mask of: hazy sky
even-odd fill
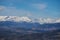
[[[0,16],[27,16],[35,18],[41,17],[48,18],[48,17],[55,18],[60,18],[60,0],[0,0]]]

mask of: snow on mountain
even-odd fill
[[[59,19],[57,20],[56,21],[56,22],[60,22],[60,19]]]
[[[60,23],[60,19],[56,19],[50,18],[39,18],[39,21],[41,24],[46,23]]]
[[[11,16],[0,16],[0,21],[13,21],[17,22],[22,21],[30,22],[31,20],[31,19],[27,17],[23,17]]]
[[[59,19],[48,18],[44,18],[32,19],[28,18],[30,17],[25,17],[13,16],[0,16],[0,21],[12,21],[19,22],[23,21],[30,22],[37,22],[41,24],[46,23],[60,23],[60,19],[58,18]]]
[[[0,16],[0,21],[5,21],[5,18],[8,16]]]

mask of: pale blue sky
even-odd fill
[[[0,0],[0,16],[27,16],[35,18],[43,17],[46,18],[50,17],[53,18],[60,18],[60,0]]]

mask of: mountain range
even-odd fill
[[[60,28],[60,19],[54,19],[50,18],[44,19],[46,18],[42,19],[44,18],[36,19],[32,19],[28,17],[23,17],[11,16],[0,16],[0,26],[5,26],[9,28],[10,26],[11,30],[13,28],[23,28],[33,30],[42,30],[46,31],[51,30],[55,30]]]
[[[13,16],[0,16],[0,21],[12,21],[19,22],[23,21],[28,22],[37,22],[41,24],[46,23],[59,23],[60,22],[60,18],[55,18],[57,19],[53,18],[41,18],[33,19],[29,17],[23,16],[25,17]]]
[[[0,16],[0,40],[60,40],[60,19],[58,18],[59,19],[46,18],[42,18],[32,19],[28,17],[24,17],[10,16]]]

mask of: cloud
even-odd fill
[[[43,10],[47,8],[47,4],[41,3],[39,4],[34,4],[32,5],[33,7],[38,9]]]
[[[28,17],[32,16],[31,12],[28,12],[27,15]]]
[[[2,11],[6,8],[4,6],[0,6],[0,11]]]
[[[30,16],[31,12],[27,10],[21,9],[17,9],[16,7],[12,7],[0,6],[0,12],[1,14],[0,15],[9,15],[7,16],[11,15],[15,16],[13,15],[18,16],[23,16],[21,15],[26,16]]]

